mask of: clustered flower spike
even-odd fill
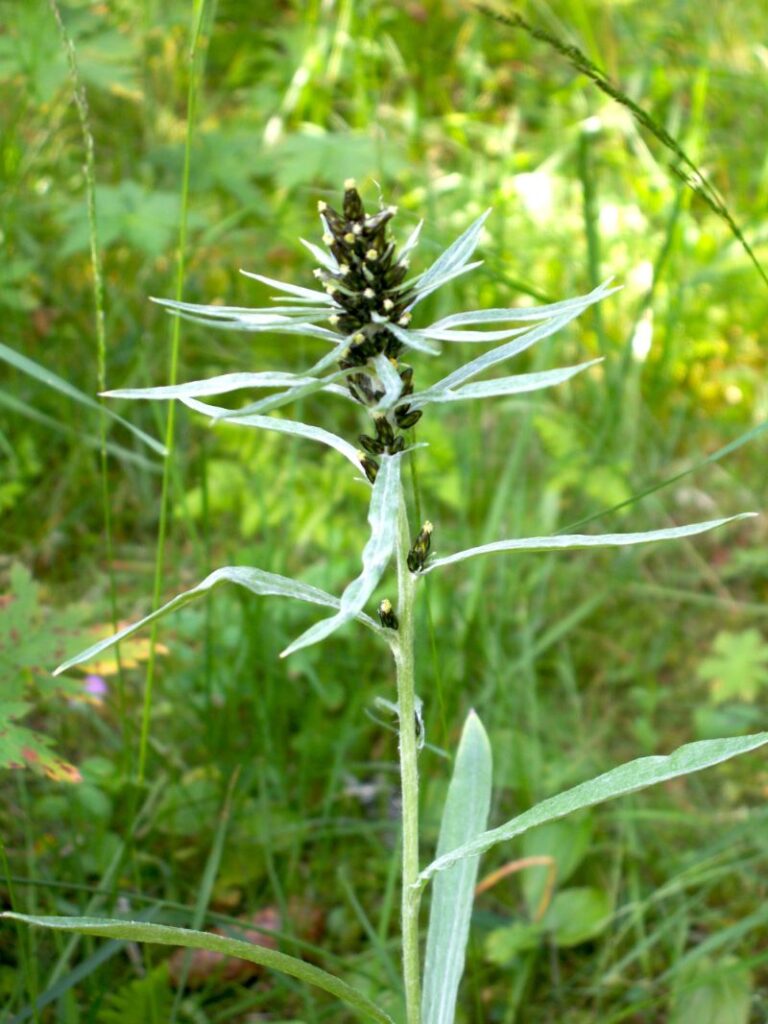
[[[341,214],[322,201],[318,206],[325,229],[323,240],[334,258],[314,272],[338,307],[327,320],[334,331],[351,340],[339,363],[340,369],[353,371],[346,376],[348,390],[356,402],[374,409],[385,396],[386,389],[374,360],[381,355],[389,361],[402,382],[400,397],[413,393],[412,367],[398,365],[404,346],[389,325],[406,328],[410,320],[409,304],[415,299],[415,291],[405,280],[408,267],[407,257],[398,258],[394,241],[389,239],[388,224],[398,209],[390,205],[373,215],[367,215],[354,181],[350,178],[346,183]],[[391,411],[374,414],[375,436],[360,435],[361,464],[370,481],[374,481],[378,469],[377,455],[401,452],[405,446],[405,438],[398,432],[414,426],[422,414],[405,403],[397,404]]]

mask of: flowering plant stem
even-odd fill
[[[417,886],[419,870],[418,748],[414,662],[414,619],[415,591],[418,577],[410,572],[407,563],[411,542],[405,499],[402,489],[398,512],[396,552],[397,563],[399,628],[392,644],[396,668],[399,717],[399,750],[401,781],[402,815],[402,894],[401,899],[403,978],[405,992],[407,1024],[420,1024],[420,985],[419,916],[420,890]]]

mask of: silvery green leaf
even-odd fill
[[[307,375],[314,375],[321,372],[340,360],[345,354],[349,346],[352,337],[349,335],[338,341],[336,345],[318,361],[307,371]]]
[[[119,423],[154,451],[162,456],[168,455],[165,446],[87,394],[81,391],[52,371],[3,344],[0,344],[0,359],[46,386],[65,395],[76,402]]]
[[[331,608],[340,608],[340,601],[335,597],[306,583],[254,568],[241,566],[227,566],[214,571],[195,587],[183,592],[149,615],[91,646],[63,663],[54,670],[54,675],[59,675],[72,667],[92,660],[103,651],[136,632],[148,624],[182,607],[222,582],[230,582],[243,587],[260,596],[278,596],[291,598]],[[367,615],[357,612],[352,615],[377,633],[384,635],[384,630]]]
[[[731,522],[753,517],[758,514],[749,512],[729,517],[677,527],[642,532],[594,535],[566,535],[526,538],[498,541],[472,548],[429,562],[422,571],[428,572],[436,568],[462,561],[475,556],[504,551],[545,551],[578,549],[594,547],[622,547],[668,540],[676,540],[704,533]]]
[[[234,413],[229,410],[207,404],[191,398],[181,398],[185,405],[218,421],[299,436],[321,443],[336,450],[346,457],[358,471],[363,471],[356,449],[344,439],[324,429],[297,421],[256,415]]]
[[[434,291],[450,281],[471,271],[482,265],[483,261],[474,261],[476,262],[466,264],[443,273],[430,280],[428,284],[422,283],[417,284],[415,288],[416,296],[409,304],[408,309],[413,309],[417,304]],[[404,287],[400,285],[400,290]]]
[[[386,411],[392,408],[398,401],[403,389],[403,383],[402,378],[389,359],[384,354],[378,354],[373,361],[380,382],[385,390],[384,395],[375,407],[375,411]]]
[[[454,1024],[457,992],[463,972],[479,861],[479,857],[465,857],[438,876],[434,883],[427,939],[422,1001],[423,1024]],[[440,858],[476,839],[486,829],[492,788],[492,765],[491,750],[487,735],[475,712],[471,711],[464,726],[442,817],[437,853]]]
[[[424,223],[424,221],[420,220],[399,250],[399,259],[401,259],[413,250],[418,243],[420,234]]]
[[[186,321],[203,324],[217,329],[250,333],[269,332],[288,334],[295,334],[305,337],[319,338],[323,340],[336,342],[339,334],[310,322],[297,323],[293,320],[280,317],[271,320],[267,318],[247,317],[243,316],[232,320],[210,319],[191,314],[180,312],[173,312],[177,316]]]
[[[187,382],[182,384],[135,389],[134,388],[110,390],[102,393],[103,397],[149,400],[179,399],[211,396],[248,388],[272,388],[298,386],[311,383],[315,378],[303,377],[288,373],[267,371],[255,373],[242,372],[226,374],[203,380]]]
[[[371,535],[364,549],[362,559],[363,565],[361,574],[348,585],[341,597],[339,611],[336,615],[316,623],[293,642],[282,653],[282,657],[323,640],[360,613],[378,584],[392,555],[395,542],[398,507],[401,492],[400,481],[401,458],[404,453],[393,455],[382,455],[377,477],[372,489],[368,517],[371,530]]]
[[[172,312],[180,312],[196,314],[214,319],[229,319],[240,316],[247,316],[252,317],[259,316],[268,319],[279,320],[286,318],[293,320],[304,318],[328,318],[328,307],[289,306],[257,308],[199,304],[152,297],[150,301],[167,309]]]
[[[433,385],[429,390],[433,392],[441,390],[452,389],[497,364],[521,353],[537,342],[555,333],[578,316],[582,309],[576,309],[529,330],[515,339],[493,349],[470,361]]]
[[[394,1024],[391,1018],[361,992],[341,979],[305,961],[259,944],[219,934],[141,921],[84,917],[31,916],[8,912],[0,916],[15,921],[34,926],[90,936],[102,937],[129,943],[151,943],[168,946],[209,951],[221,956],[241,959],[287,975],[327,992],[340,1002],[345,1003],[362,1017],[377,1024]]]
[[[563,383],[584,370],[602,361],[601,359],[594,359],[578,365],[546,371],[504,377],[491,380],[472,383],[451,390],[431,389],[409,396],[408,403],[417,409],[431,403],[443,403],[471,399],[479,399],[524,393],[543,389]]]
[[[491,211],[489,208],[458,238],[438,257],[430,267],[415,279],[414,284],[421,290],[429,288],[435,280],[446,274],[463,267],[470,258],[478,243],[485,222]]]
[[[413,331],[402,327],[390,321],[385,320],[387,327],[403,345],[409,348],[429,354],[433,355],[440,354],[441,348],[424,339],[418,331]],[[371,318],[376,320],[376,316]]]
[[[333,255],[313,243],[301,238],[300,241],[309,251],[320,264],[333,273],[337,273],[339,269],[338,263]]]
[[[461,342],[484,343],[502,340],[519,335],[527,331],[528,327],[507,328],[495,331],[459,331],[451,329],[432,327],[418,329],[418,335],[428,339],[453,342],[457,343]]]
[[[464,858],[481,855],[499,843],[513,838],[533,828],[580,810],[666,781],[711,767],[736,756],[755,750],[768,743],[768,731],[752,735],[701,741],[684,745],[669,755],[644,757],[631,761],[540,803],[497,828],[486,832],[451,852],[438,857],[419,876],[420,885],[424,885],[433,876],[448,869]]]
[[[478,324],[508,322],[520,322],[544,320],[575,310],[579,312],[603,298],[620,290],[621,286],[609,287],[612,279],[608,279],[587,295],[579,296],[555,303],[540,306],[468,311],[450,315],[435,322],[431,327],[439,329]]]
[[[259,414],[279,408],[285,405],[318,392],[327,390],[328,386],[347,374],[339,372],[323,378],[305,378],[310,382],[289,388],[283,392],[269,396],[236,410],[222,409],[220,414],[212,418],[228,419],[233,416],[240,416],[254,414]]]
[[[310,300],[318,305],[329,305],[334,303],[331,297],[324,292],[278,281],[266,276],[246,271],[241,269],[240,273],[249,278],[254,279],[273,287],[282,292],[288,294],[304,301]]]

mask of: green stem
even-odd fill
[[[403,953],[403,976],[405,992],[407,1024],[420,1024],[420,983],[419,916],[420,891],[417,886],[419,871],[418,758],[414,664],[414,601],[417,578],[407,568],[407,557],[411,544],[405,500],[401,493],[398,517],[397,561],[399,599],[398,604],[398,639],[394,649],[396,667],[399,717],[399,745],[402,803],[402,890],[401,917]]]
[[[195,0],[187,97],[187,119],[182,180],[175,297],[178,302],[182,298],[186,259],[192,140],[204,51],[201,36],[206,0]],[[168,409],[165,436],[166,455],[164,464],[155,563],[153,594],[153,609],[160,607],[165,559],[165,549],[169,515],[170,489],[175,433],[175,402],[170,402]],[[142,708],[137,773],[139,784],[144,782],[148,752],[157,642],[157,622],[151,630]],[[168,382],[175,385],[178,376],[181,318],[173,316],[171,330],[171,349]]]

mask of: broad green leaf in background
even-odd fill
[[[54,917],[39,917],[5,912],[1,917],[34,926],[131,942],[142,942],[186,948],[208,950],[243,959],[283,973],[326,991],[351,1007],[363,1018],[382,1024],[393,1024],[391,1018],[362,994],[340,979],[302,960],[262,946],[216,934],[144,922],[113,919]]]
[[[578,945],[594,938],[605,930],[610,921],[613,910],[612,902],[609,893],[604,890],[593,887],[572,887],[557,893],[541,923],[557,947],[569,947]]]
[[[522,853],[525,858],[546,856],[551,858],[554,865],[554,885],[559,888],[568,880],[587,854],[592,840],[592,817],[580,815],[580,820],[571,819],[554,821],[525,833],[522,842]],[[528,913],[533,918],[541,913],[542,900],[547,888],[549,869],[545,866],[534,865],[526,868],[521,874],[521,885]]]
[[[462,561],[475,556],[504,551],[540,551],[577,549],[595,547],[620,547],[666,540],[676,540],[706,532],[731,522],[754,517],[757,513],[742,513],[734,516],[677,527],[634,533],[591,535],[558,535],[547,537],[525,538],[493,542],[430,561],[423,571],[428,572],[436,568]]]
[[[91,661],[104,650],[134,633],[147,624],[176,610],[205,593],[221,582],[230,582],[243,587],[260,596],[282,596],[332,608],[340,608],[340,601],[326,592],[302,582],[253,568],[247,567],[230,566],[215,570],[195,587],[180,594],[154,612],[74,656],[57,667],[53,674],[57,675],[72,667]],[[352,615],[377,633],[384,632],[374,620],[358,611]]]
[[[714,639],[710,655],[699,663],[696,670],[697,675],[710,684],[712,703],[719,704],[729,701],[754,701],[768,685],[768,644],[757,628],[750,628],[738,632],[720,631]]]
[[[629,762],[542,802],[499,827],[485,833],[448,854],[441,855],[420,873],[420,884],[425,884],[436,874],[446,870],[463,858],[482,854],[497,844],[522,834],[534,827],[565,816],[571,813],[632,792],[713,766],[741,754],[755,750],[768,743],[768,731],[749,736],[727,738],[690,743],[679,748],[670,755],[645,757]]]
[[[19,720],[32,711],[32,706],[26,702],[12,701],[0,701],[0,768],[9,769],[28,768],[55,781],[76,782],[81,781],[80,773],[75,767],[59,756],[51,748],[52,742],[49,738],[37,731],[18,724]]]
[[[479,857],[463,859],[438,877],[434,883],[427,940],[422,1002],[423,1024],[453,1024],[458,988],[463,972],[479,861]],[[437,852],[441,856],[475,838],[486,827],[492,789],[492,758],[488,737],[477,715],[472,710],[465,723],[458,749],[453,774],[443,812]]]
[[[400,474],[402,453],[382,456],[379,469],[371,494],[368,518],[371,530],[371,535],[363,551],[363,566],[361,574],[349,584],[342,595],[337,614],[314,624],[286,648],[280,656],[285,657],[300,649],[321,641],[352,619],[359,615],[381,579],[393,552],[395,542],[398,505],[401,493]]]
[[[704,957],[676,975],[672,1001],[672,1008],[668,1024],[748,1024],[752,999],[753,981],[748,966],[731,956],[717,961]]]

